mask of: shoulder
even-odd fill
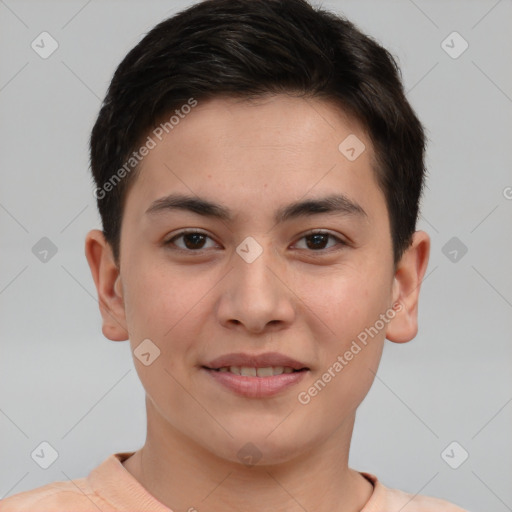
[[[374,492],[362,512],[382,512],[385,510],[400,510],[403,512],[468,512],[468,511],[454,504],[442,499],[418,494],[412,494],[396,489],[391,489],[383,485],[374,474],[362,472],[361,474],[373,484],[374,488]]]
[[[99,509],[105,512],[112,509],[102,500],[98,497],[90,487],[86,479],[79,479],[66,482],[55,482],[30,490],[13,495],[0,501],[0,512],[61,512],[64,510],[72,510],[75,512],[85,512],[92,511],[97,512]]]

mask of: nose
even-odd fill
[[[279,261],[278,254],[268,246],[264,246],[260,255],[253,261],[248,262],[237,253],[233,255],[233,268],[223,281],[223,286],[217,310],[218,319],[224,327],[241,329],[254,333],[272,332],[288,327],[293,322],[296,312],[294,301],[295,295],[287,282],[285,262]]]

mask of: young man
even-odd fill
[[[84,479],[55,483],[7,498],[0,506],[1,511],[220,511],[455,512],[463,509],[442,500],[388,489],[374,475],[348,468],[348,457],[356,410],[372,385],[386,338],[399,344],[413,339],[417,331],[418,294],[429,259],[429,235],[415,229],[424,177],[424,133],[404,95],[393,57],[346,20],[310,6],[303,0],[210,0],[195,5],[154,28],[124,59],[114,76],[91,137],[91,164],[104,231],[92,230],[86,238],[86,254],[97,289],[106,338],[116,341],[130,340],[136,369],[146,392],[147,440],[139,451],[113,454]]]

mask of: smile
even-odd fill
[[[247,398],[269,398],[283,392],[287,389],[298,384],[305,376],[310,371],[306,368],[298,369],[294,369],[290,367],[277,366],[273,367],[245,367],[235,366],[215,368],[210,368],[203,366],[202,371],[206,373],[215,384],[219,385],[223,389]]]
[[[249,377],[270,377],[283,374],[289,374],[295,372],[302,371],[300,370],[296,370],[290,367],[277,366],[273,367],[247,367],[233,366],[227,367],[228,366],[215,369],[211,369],[220,372],[228,372],[233,374],[238,375]]]

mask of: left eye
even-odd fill
[[[329,238],[330,238],[338,242],[333,245],[347,245],[342,240],[335,236],[329,233],[325,232],[314,232],[303,236],[300,240],[306,240],[306,248],[311,249],[317,251],[326,249],[325,245]]]

